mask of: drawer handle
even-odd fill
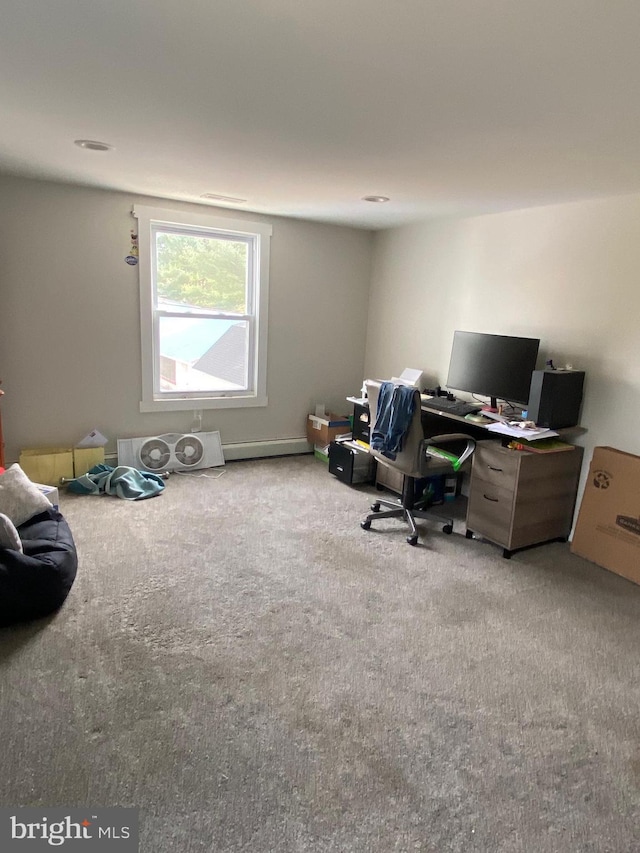
[[[491,501],[492,502],[499,502],[499,499],[490,497],[488,495],[484,494],[483,497],[487,500]]]
[[[486,467],[490,468],[488,469],[496,472],[503,472],[503,469],[489,465],[489,466]]]

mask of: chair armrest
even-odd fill
[[[438,456],[450,462],[455,471],[458,471],[460,468],[473,453],[475,449],[476,443],[475,439],[467,434],[457,433],[448,433],[424,439],[422,443],[422,452],[426,453],[430,455]],[[453,456],[444,450],[441,455],[437,453],[429,454],[429,447],[436,451],[440,445],[461,441],[466,441],[466,446],[462,453],[458,456]]]

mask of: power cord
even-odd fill
[[[171,472],[179,475],[184,476],[195,478],[202,478],[218,480],[226,471],[225,467],[214,475],[208,474],[197,474],[192,472],[186,471],[177,471]]]

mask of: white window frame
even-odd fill
[[[139,271],[141,327],[142,387],[141,412],[192,410],[267,406],[268,402],[266,383],[270,240],[273,228],[263,223],[234,219],[222,216],[187,212],[137,205],[131,211],[138,221]],[[248,288],[253,304],[246,307],[250,330],[249,369],[251,378],[249,391],[204,391],[180,394],[160,391],[158,370],[159,362],[158,340],[159,328],[159,314],[155,307],[152,243],[152,228],[158,225],[162,227],[211,232],[211,236],[250,238],[248,271],[252,278]]]

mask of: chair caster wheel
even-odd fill
[[[473,539],[474,535],[472,531],[468,529],[467,529],[465,533],[465,538],[468,539]]]
[[[416,536],[411,536],[406,538],[408,539],[406,540],[410,546],[416,546],[418,541],[418,537]]]
[[[361,528],[365,530],[369,530],[371,526],[371,521],[369,520],[365,520],[361,522]]]
[[[380,503],[376,502],[371,505],[371,511],[375,513],[379,512],[380,510]]]
[[[442,529],[445,534],[449,535],[453,533],[453,526],[450,524],[445,524]]]

